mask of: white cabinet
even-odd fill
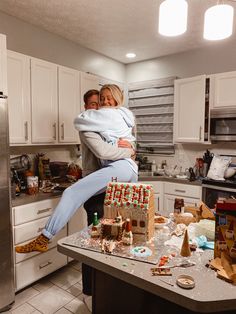
[[[68,235],[70,235],[77,232],[82,230],[83,228],[87,227],[87,214],[84,208],[82,207],[80,208],[79,208],[71,218],[69,222],[68,223]]]
[[[3,92],[4,95],[8,95],[7,84],[7,56],[6,41],[6,37],[4,34],[0,34],[0,92]]]
[[[174,206],[175,198],[181,198],[184,200],[184,204],[187,205],[194,206],[200,202],[201,198],[202,190],[201,186],[197,186],[178,183],[174,183],[166,182],[164,184],[164,205],[163,210],[167,212],[168,215],[174,211]]]
[[[8,102],[9,124],[9,128],[10,144],[27,144],[31,142],[31,119],[30,96],[30,59],[26,56],[22,54],[8,51],[7,56],[7,68],[8,90]]]
[[[217,74],[211,76],[211,90],[210,88],[211,96],[210,94],[211,100],[211,107],[215,109],[230,108],[236,108],[236,71],[232,71],[232,72],[221,73]]]
[[[83,102],[83,97],[86,92],[91,89],[95,89],[98,90],[100,89],[99,82],[99,78],[96,76],[88,73],[82,72],[80,74],[81,86],[81,90],[80,88],[81,94],[80,92],[81,98],[81,111],[85,110],[84,109],[82,104]]]
[[[59,135],[58,139],[60,143],[79,143],[78,131],[74,127],[73,122],[75,118],[80,112],[80,84],[79,71],[74,70],[66,67],[58,66],[58,97],[59,119]]]
[[[163,209],[163,182],[157,181],[142,181],[138,183],[149,184],[153,186],[154,193],[155,211],[155,212],[162,211]]]
[[[42,277],[59,268],[67,264],[67,257],[57,252],[56,246],[58,240],[67,235],[67,225],[49,242],[49,249],[46,253],[33,252],[25,254],[21,254],[14,252],[16,287],[16,291],[21,289]],[[56,206],[60,198],[55,198],[20,206],[13,207],[13,232],[14,246],[24,244],[33,239],[41,233],[50,215]]]
[[[178,143],[183,143],[187,142],[192,143],[204,143],[204,132],[208,132],[205,129],[205,115],[206,81],[206,75],[202,75],[200,76],[183,79],[175,80],[174,108],[174,142]]]
[[[42,144],[43,143],[55,143],[57,139],[57,119],[58,115],[57,104],[57,65],[52,63],[47,62],[39,59],[31,58],[31,94],[32,104],[31,102],[32,110],[32,143]]]

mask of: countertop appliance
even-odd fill
[[[215,109],[210,111],[210,138],[212,142],[225,141],[236,141],[236,109]]]
[[[205,204],[210,208],[214,208],[218,198],[232,198],[236,199],[236,178],[234,177],[230,180],[231,179],[227,179],[224,181],[220,181],[209,179],[207,178],[202,180],[202,199]]]
[[[0,233],[0,246],[1,250],[0,257],[0,312],[4,311],[9,309],[14,301],[15,294],[14,283],[14,276],[13,253],[12,233],[11,210],[10,199],[11,195],[10,190],[10,182],[9,141],[8,118],[7,101],[7,97],[0,93],[0,164]]]

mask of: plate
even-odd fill
[[[156,222],[154,223],[155,227],[155,228],[160,229],[167,225],[170,221],[170,219],[162,216],[155,216],[155,218],[154,219],[158,217],[160,217],[164,218],[165,221],[163,222]]]

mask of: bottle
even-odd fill
[[[162,160],[161,167],[162,169],[166,168],[164,167],[168,165],[167,164],[166,160]]]
[[[151,169],[152,174],[153,176],[156,171],[156,164],[155,160],[152,160]]]
[[[133,235],[131,229],[131,222],[129,218],[127,218],[126,221],[125,230],[122,237],[122,242],[126,245],[132,245],[133,241]]]
[[[99,222],[98,219],[97,212],[94,213],[93,222],[93,226],[97,226]]]

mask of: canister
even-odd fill
[[[27,188],[28,194],[33,195],[37,193],[38,193],[38,176],[27,176]]]

